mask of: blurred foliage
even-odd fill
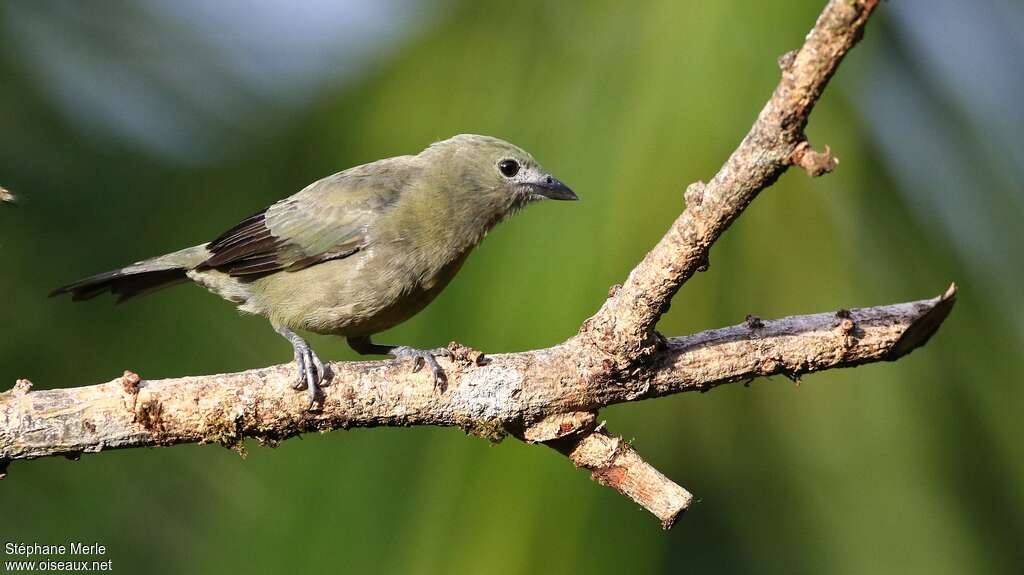
[[[1024,454],[1019,437],[1021,330],[1005,296],[1021,282],[1021,234],[1005,226],[1021,217],[1020,182],[987,164],[969,105],[952,97],[908,45],[891,3],[884,5],[811,118],[811,142],[829,143],[843,161],[836,173],[815,181],[795,171],[765,192],[713,249],[710,270],[694,278],[675,299],[659,330],[674,335],[739,322],[749,313],[770,317],[931,297],[955,279],[962,289],[957,308],[933,342],[900,362],[810,376],[798,387],[783,378],[606,409],[601,415],[662,471],[696,493],[699,501],[672,531],[612,491],[595,484],[554,452],[509,441],[495,447],[451,429],[358,430],[292,439],[273,451],[252,445],[246,461],[217,446],[186,446],[15,464],[0,488],[0,540],[23,542],[100,541],[121,573],[376,572],[419,573],[650,572],[789,573],[1017,573],[1024,564]],[[521,145],[580,194],[582,203],[535,205],[491,234],[446,292],[421,315],[380,338],[425,347],[456,340],[490,352],[550,346],[572,334],[679,214],[686,183],[710,178],[739,141],[777,81],[776,56],[798,45],[824,2],[449,2],[366,73],[325,89],[301,111],[238,101],[245,118],[192,121],[233,133],[201,162],[178,162],[71,120],[52,93],[11,33],[0,39],[0,184],[19,194],[21,204],[0,210],[0,378],[29,377],[40,388],[106,382],[128,367],[148,378],[233,371],[290,360],[290,349],[260,318],[240,317],[230,305],[190,285],[117,307],[109,300],[78,304],[44,297],[51,288],[78,277],[207,240],[247,215],[323,176],[372,159],[417,151],[430,142],[461,132],[491,133]],[[910,130],[900,121],[924,110],[936,110],[921,143],[954,142],[921,159],[912,140],[889,146],[884,134]],[[131,69],[142,56],[95,30],[97,46],[81,46],[116,69]],[[998,205],[999,219],[974,218],[976,228],[954,228],[924,193],[973,216]],[[354,359],[341,340],[315,336],[313,343],[324,357]],[[941,179],[909,177],[960,166],[972,168]],[[113,20],[129,3],[90,5]],[[10,31],[24,10],[3,11]],[[197,50],[182,30],[182,50]],[[971,238],[1001,238],[998,247]]]

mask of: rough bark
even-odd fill
[[[594,350],[576,339],[551,348],[485,357],[456,343],[450,346],[456,358],[444,364],[449,377],[445,390],[435,390],[432,378],[427,372],[414,373],[406,361],[330,363],[331,379],[320,411],[309,412],[305,395],[290,389],[297,376],[293,363],[237,373],[147,381],[130,371],[110,382],[90,386],[34,391],[25,379],[0,396],[0,460],[8,461],[58,455],[72,457],[117,448],[165,446],[183,443],[217,443],[239,450],[245,437],[271,444],[305,432],[358,427],[429,425],[456,426],[496,441],[508,433],[530,443],[547,443],[568,454],[575,464],[592,470],[597,479],[625,493],[670,524],[691,499],[686,492],[642,462],[632,449],[612,450],[605,459],[592,454],[610,441],[603,430],[595,430],[593,412],[608,405],[691,391],[706,391],[723,384],[779,374],[792,378],[812,372],[898,358],[926,342],[952,308],[955,292],[952,286],[944,295],[929,300],[764,321],[751,317],[739,325],[666,340],[654,353],[647,368],[608,378],[609,364],[593,365]],[[637,486],[640,477],[654,482]]]
[[[769,186],[792,164],[815,176],[830,172],[838,164],[827,147],[823,153],[812,151],[803,134],[811,110],[842,59],[859,39],[878,0],[831,0],[800,48],[781,57],[782,79],[746,137],[711,181],[688,186],[685,210],[656,245],[573,338],[551,348],[489,356],[452,343],[453,360],[444,360],[449,384],[437,391],[428,373],[413,373],[405,362],[334,362],[321,411],[308,411],[306,395],[291,390],[296,368],[289,364],[237,373],[147,381],[130,372],[106,384],[34,392],[25,379],[0,397],[0,478],[10,461],[60,455],[72,458],[106,449],[214,442],[242,451],[245,437],[271,444],[304,432],[361,427],[426,425],[457,426],[495,441],[510,434],[523,441],[548,445],[566,455],[577,466],[590,470],[594,479],[630,497],[657,516],[667,529],[686,510],[693,496],[642,460],[633,448],[597,424],[596,411],[605,406],[695,390],[704,391],[723,384],[779,374],[795,379],[804,373],[897,359],[925,343],[949,313],[955,300],[955,287],[930,300],[765,321],[752,316],[739,325],[666,340],[653,330],[677,290],[696,272],[707,268],[709,248],[761,190]]]

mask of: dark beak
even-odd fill
[[[530,183],[531,190],[533,194],[546,198],[556,200],[579,200],[578,196],[567,186],[557,179],[551,176],[546,176],[538,182]]]

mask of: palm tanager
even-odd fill
[[[436,385],[446,378],[434,355],[448,355],[447,348],[427,350],[371,342],[371,336],[409,319],[433,300],[451,280],[472,250],[495,225],[533,201],[542,199],[577,200],[577,196],[564,184],[543,169],[530,154],[504,140],[478,135],[459,135],[431,145],[418,154],[384,159],[333,174],[249,217],[212,241],[87,278],[55,290],[51,295],[70,293],[73,300],[86,300],[108,291],[121,301],[189,280],[238,305],[240,311],[266,316],[275,330],[291,343],[299,376],[294,389],[307,389],[312,409],[326,376],[323,362],[295,330],[342,336],[359,354],[383,354],[412,359],[415,372],[429,364]]]

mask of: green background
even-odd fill
[[[818,148],[828,143],[843,162],[834,174],[815,180],[793,170],[758,198],[712,250],[710,270],[691,279],[658,328],[671,336],[737,323],[751,313],[767,318],[933,297],[955,279],[961,290],[954,312],[931,343],[900,361],[808,376],[799,387],[782,377],[606,409],[600,415],[658,468],[696,494],[695,505],[671,532],[627,499],[595,483],[553,451],[508,441],[496,446],[453,429],[372,429],[308,435],[269,450],[252,443],[247,460],[217,446],[184,446],[15,463],[0,487],[0,542],[99,541],[119,573],[393,572],[398,573],[1016,573],[1024,566],[1024,454],[1020,439],[1022,314],[1012,298],[1022,284],[1020,148],[1005,148],[991,135],[1021,128],[1018,109],[994,125],[986,120],[1020,84],[976,83],[967,99],[917,41],[910,8],[886,2],[812,115],[809,135]],[[291,360],[289,346],[260,318],[241,316],[228,304],[191,285],[117,307],[109,298],[84,304],[45,297],[51,288],[82,276],[211,239],[246,215],[332,172],[377,158],[416,152],[433,141],[464,132],[491,134],[518,143],[578,192],[582,202],[534,205],[490,235],[446,292],[423,313],[380,339],[427,347],[455,340],[492,353],[548,346],[571,336],[681,212],[686,184],[711,177],[742,137],[779,79],[775,57],[799,45],[824,2],[728,2],[450,2],[417,8],[422,19],[342,81],[322,83],[312,98],[291,108],[236,95],[243,114],[191,118],[218,138],[183,162],[69,117],[17,37],[20,25],[54,26],[77,39],[80,53],[66,54],[69,67],[89,57],[144,79],[153,91],[171,90],[146,75],[148,53],[131,50],[124,18],[160,27],[161,17],[127,2],[95,4],[88,18],[66,4],[7,3],[0,46],[0,184],[22,197],[20,205],[0,209],[0,380],[29,377],[39,389],[105,382],[130,368],[147,379],[242,370]],[[189,51],[197,83],[214,74],[184,28],[181,43],[155,47],[155,53]],[[312,336],[322,358],[355,359],[342,340]],[[953,50],[967,49],[959,21],[930,22],[947,29]],[[975,67],[969,72],[985,81],[996,72]],[[977,10],[999,20],[986,2]]]

